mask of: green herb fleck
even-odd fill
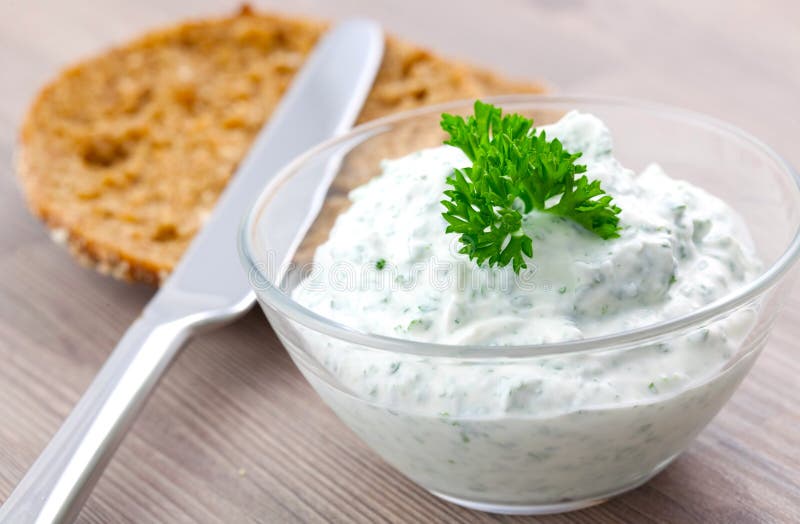
[[[382,258],[378,260],[377,261],[375,264],[376,269],[381,270],[385,268],[386,264],[386,260],[383,258]]]
[[[407,330],[411,330],[416,328],[419,327],[419,328],[424,329],[427,327],[424,322],[423,319],[413,319],[409,324]]]
[[[620,208],[612,204],[612,199],[600,186],[600,181],[576,176],[586,172],[586,166],[575,163],[582,153],[568,153],[558,139],[548,140],[544,131],[536,132],[532,127],[533,121],[518,114],[503,115],[500,108],[476,100],[473,115],[467,118],[449,114],[442,114],[441,126],[451,137],[444,143],[460,148],[472,162],[472,167],[455,170],[446,183],[451,187],[444,192],[442,215],[448,224],[445,232],[460,234],[461,252],[480,265],[487,261],[490,266],[505,266],[511,263],[515,273],[527,267],[524,256],[533,257],[533,241],[522,229],[523,214],[536,210],[570,219],[605,239],[618,237]]]

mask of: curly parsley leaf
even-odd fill
[[[532,127],[533,121],[518,114],[503,115],[500,108],[476,100],[473,115],[466,118],[448,114],[442,114],[441,127],[451,136],[445,143],[460,148],[472,162],[472,166],[454,171],[447,181],[450,188],[445,191],[443,216],[447,223],[446,232],[460,234],[461,252],[481,266],[485,261],[491,266],[505,266],[511,263],[515,273],[527,267],[524,256],[533,257],[532,239],[522,230],[523,215],[537,210],[570,219],[605,239],[619,236],[619,209],[600,186],[599,181],[576,176],[586,172],[586,166],[575,163],[582,154],[567,152],[558,139],[548,140],[544,131],[537,133]]]

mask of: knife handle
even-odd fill
[[[44,524],[70,522],[76,517],[84,501],[129,427],[159,380],[191,333],[196,322],[191,316],[164,321],[165,316],[146,310],[129,328],[81,399],[36,461],[0,509],[0,524]]]

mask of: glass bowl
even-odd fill
[[[363,441],[406,476],[439,497],[470,508],[501,513],[532,514],[568,511],[595,504],[642,484],[674,460],[728,400],[764,346],[773,323],[790,288],[791,268],[799,253],[800,196],[797,173],[773,151],[753,137],[725,123],[688,111],[627,100],[591,97],[512,96],[487,99],[505,110],[533,116],[537,126],[553,122],[572,108],[594,114],[607,123],[614,137],[616,158],[636,172],[655,160],[670,174],[713,192],[737,210],[748,226],[764,269],[756,279],[721,299],[684,316],[608,336],[552,344],[521,346],[460,346],[425,343],[359,332],[312,312],[292,300],[291,292],[311,270],[314,247],[326,239],[329,226],[346,204],[348,191],[380,172],[380,161],[441,144],[443,137],[438,125],[441,112],[470,114],[471,100],[416,110],[369,123],[309,151],[284,168],[265,189],[243,222],[240,238],[240,255],[264,313],[300,370],[322,398]],[[660,392],[647,376],[625,376],[625,392],[610,403],[574,393],[603,375],[569,375],[577,362],[582,370],[628,359],[648,359],[679,344],[702,344],[715,330],[734,334],[724,362]],[[526,397],[552,385],[557,378],[571,383],[562,403],[537,404]],[[544,368],[550,370],[535,380],[506,384],[496,377]],[[486,410],[484,399],[474,404],[472,391],[492,384],[499,408]]]

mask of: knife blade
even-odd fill
[[[255,298],[237,257],[236,237],[241,217],[269,179],[294,157],[316,144],[348,129],[354,122],[369,92],[383,56],[383,33],[376,23],[366,20],[350,20],[339,24],[324,35],[308,58],[219,199],[209,220],[197,235],[173,272],[125,334],[83,396],[44,450],[0,509],[0,523],[17,524],[70,522],[75,518],[105,466],[148,397],[186,340],[194,333],[230,322],[244,313],[253,305]]]

